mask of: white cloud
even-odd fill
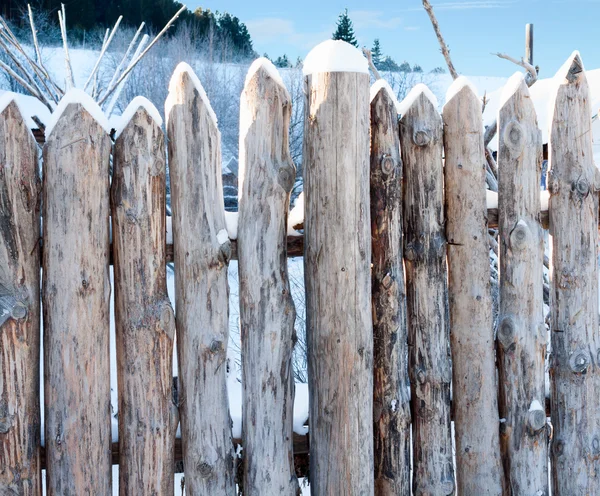
[[[332,33],[328,31],[314,32],[301,32],[297,31],[293,22],[287,19],[279,18],[262,18],[245,22],[255,45],[260,45],[278,43],[291,45],[303,50],[307,50],[312,48],[317,44],[325,39],[329,39]]]
[[[367,29],[371,28],[384,29],[394,29],[399,27],[402,23],[402,17],[387,17],[384,12],[379,11],[361,10],[355,10],[353,11],[349,11],[348,14],[352,20],[353,24],[356,29]]]

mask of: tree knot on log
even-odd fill
[[[572,371],[579,374],[585,373],[590,363],[590,359],[589,354],[587,350],[582,349],[574,351],[569,358],[569,365]]]
[[[416,129],[413,134],[413,140],[414,144],[420,147],[424,147],[430,144],[432,140],[432,134],[430,130],[426,129]]]
[[[584,177],[580,177],[579,179],[572,184],[572,191],[577,192],[582,199],[587,197],[590,191],[590,186],[588,181]]]
[[[207,479],[211,477],[213,473],[213,469],[211,465],[208,463],[204,461],[200,460],[198,460],[195,467],[199,477],[203,479]]]
[[[506,126],[504,132],[504,142],[512,155],[516,156],[520,155],[523,150],[525,145],[524,132],[522,125],[516,120],[511,120]]]
[[[277,176],[277,180],[279,184],[285,192],[290,192],[293,186],[295,179],[295,170],[294,172],[293,167],[286,164],[282,164],[279,169]]]
[[[386,153],[384,153],[381,158],[381,169],[383,174],[387,176],[391,175],[394,172],[396,165],[392,156]]]
[[[528,430],[530,435],[535,435],[545,427],[546,423],[546,414],[544,408],[530,408],[527,415],[527,422]],[[538,401],[537,405],[542,405]]]
[[[591,453],[594,457],[598,457],[600,454],[600,438],[596,435],[592,437],[590,445],[590,449]]]
[[[523,251],[530,243],[532,236],[531,232],[527,223],[523,220],[519,220],[518,222],[510,234],[510,244],[512,249],[516,251]]]
[[[503,318],[498,328],[497,335],[497,339],[501,345],[506,351],[510,351],[511,346],[515,345],[516,325],[513,316],[508,316]]]

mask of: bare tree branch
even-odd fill
[[[90,83],[93,79],[107,50],[111,43],[114,36],[117,31],[120,24],[123,18],[122,14],[117,20],[108,38],[105,43],[104,43],[98,58],[84,86],[83,90],[86,91]]]
[[[441,51],[444,57],[450,73],[454,80],[458,78],[458,74],[456,70],[453,65],[452,61],[450,57],[450,52],[448,47],[444,40],[440,30],[439,25],[436,18],[429,0],[422,0],[423,5],[429,16],[434,30],[439,42],[441,49]]]
[[[72,67],[70,59],[69,51],[68,46],[66,28],[66,20],[65,13],[64,4],[60,4],[62,5],[62,10],[58,12],[59,21],[63,43],[63,46],[65,54],[66,78],[66,82],[67,90],[73,88],[75,85]]]
[[[378,70],[375,66],[372,60],[372,55],[370,50],[366,48],[362,48],[363,54],[364,54],[368,61],[369,66],[376,80],[382,79]]]

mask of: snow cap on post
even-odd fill
[[[415,85],[404,99],[398,106],[397,109],[398,112],[401,116],[405,114],[421,94],[422,94],[430,101],[434,108],[438,109],[438,102],[436,97],[426,85],[422,83],[418,83],[420,84]]]
[[[393,90],[389,84],[385,79],[379,79],[370,87],[370,102],[372,103],[374,99],[381,90],[385,90],[397,109],[399,107],[399,103],[395,95]]]
[[[305,60],[303,66],[303,77],[317,73],[336,72],[355,72],[368,74],[368,61],[360,51],[352,45],[342,40],[328,40],[319,44],[310,51]]]
[[[66,92],[56,108],[51,115],[46,127],[45,132],[46,140],[50,137],[53,130],[63,113],[70,104],[78,104],[82,106],[105,131],[109,135],[111,127],[108,119],[100,107],[92,97],[81,89],[73,88]]]
[[[474,84],[465,76],[460,76],[456,79],[455,79],[446,92],[445,105],[451,100],[466,87],[471,89],[475,96],[478,96],[478,91]]]
[[[579,51],[575,50],[569,57],[556,73],[552,81],[552,85],[553,87],[549,94],[550,96],[548,103],[548,120],[547,125],[551,127],[554,114],[556,101],[558,94],[559,88],[564,85],[568,85],[583,77],[584,81],[586,79],[584,66]]]
[[[279,72],[272,62],[265,57],[261,57],[255,60],[254,60],[250,67],[246,76],[244,86],[246,87],[252,78],[261,68],[265,70],[268,75],[277,83],[285,88],[285,85],[281,77]]]
[[[168,125],[170,111],[175,103],[174,98],[175,90],[181,79],[184,73],[188,75],[205,106],[216,128],[217,126],[217,118],[211,105],[207,95],[199,79],[191,67],[186,62],[180,62],[177,66],[169,82],[169,92],[165,104],[165,116],[166,122]]]
[[[132,100],[123,113],[116,127],[115,141],[120,136],[123,131],[128,125],[139,109],[144,109],[153,120],[154,120],[158,127],[162,127],[163,121],[157,108],[147,99],[141,96],[137,96]]]

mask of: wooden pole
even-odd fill
[[[402,164],[400,153],[398,119],[394,97],[384,88],[377,92],[371,102],[371,132],[370,181],[372,255],[372,290],[374,355],[374,396],[374,436],[375,494],[379,496],[405,494],[410,494],[410,396],[407,357],[406,299],[402,255]]]
[[[106,132],[80,104],[70,104],[66,108],[47,140],[44,148],[43,255],[44,370],[45,390],[45,440],[47,460],[47,495],[80,494],[111,495],[111,423],[109,349],[109,299],[111,290],[109,276],[109,165],[111,142]]]
[[[480,100],[469,85],[464,85],[445,105],[443,111],[444,132],[446,229],[448,264],[448,292],[450,317],[453,383],[453,406],[456,444],[457,494],[503,495],[503,476],[500,456],[497,388],[489,259],[488,229],[486,219],[486,172],[484,168],[485,158]]]
[[[295,168],[289,153],[289,125],[291,113],[291,100],[287,89],[271,75],[276,69],[265,59],[254,64],[261,64],[253,74],[249,74],[241,98],[240,120],[239,211],[238,246],[240,286],[240,318],[242,345],[243,399],[244,492],[249,495],[268,494],[296,495],[299,489],[294,469],[293,452],[293,419],[294,385],[292,361],[295,313],[287,271],[286,236],[289,199],[295,176]]]
[[[550,370],[552,411],[554,434],[551,456],[553,493],[562,496],[580,494],[596,494],[600,485],[600,410],[597,405],[600,394],[600,372],[598,361],[600,338],[598,315],[598,173],[593,160],[590,99],[588,83],[579,54],[575,54],[567,65],[566,73],[555,76],[561,78],[556,97],[550,136],[549,186],[550,233],[552,237],[551,295],[552,365]]]
[[[543,312],[543,263],[544,251],[543,230],[538,219],[540,207],[540,181],[542,150],[541,135],[538,129],[535,110],[526,84],[523,80],[514,93],[499,110],[499,190],[500,298],[499,325],[497,335],[500,388],[500,417],[504,419],[501,425],[501,444],[506,476],[512,494],[549,494],[548,479],[546,417],[544,405],[545,393],[545,363],[547,336]]]
[[[443,202],[442,121],[437,109],[422,91],[402,116],[400,122],[400,139],[404,170],[404,252],[407,294],[407,311],[409,358],[409,371],[411,382],[411,401],[413,421],[413,493],[451,495],[455,490],[450,423],[450,401],[451,363],[447,317],[446,248]]]
[[[226,234],[222,186],[220,135],[204,93],[191,69],[176,70],[169,87],[170,106],[166,110],[173,221],[176,294],[176,319],[179,374],[180,413],[184,464],[186,468],[186,490],[191,494],[216,494],[230,496],[235,495],[234,472],[234,456],[226,384],[226,356],[229,330],[228,317],[228,292],[227,271],[230,247]]]
[[[119,491],[121,495],[138,494],[174,495],[174,474],[173,470],[176,409],[172,394],[172,362],[175,319],[167,293],[165,256],[166,244],[165,208],[166,202],[166,181],[164,136],[161,128],[141,106],[116,141],[114,151],[114,171],[111,191],[112,201],[113,242],[118,381],[119,389]]]
[[[371,284],[370,270],[371,256],[369,189],[369,77],[367,73],[349,72],[318,72],[306,77],[306,91],[303,159],[305,163],[305,276],[311,431],[310,456],[311,490],[316,494],[372,494],[374,483],[373,446],[373,412]]]
[[[39,232],[40,183],[38,169],[38,147],[15,102],[11,101],[0,113],[0,494],[41,495],[40,438],[39,366],[40,362],[40,277]]]
[[[525,60],[531,65],[533,65],[533,55],[534,33],[533,24],[526,24],[526,39],[525,56]]]

